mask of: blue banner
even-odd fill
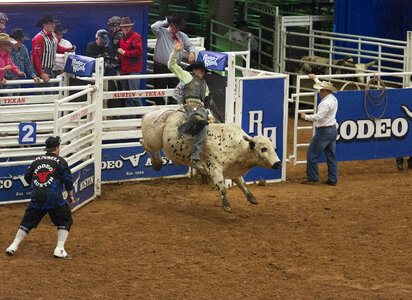
[[[90,57],[78,55],[69,55],[67,59],[64,71],[65,72],[79,76],[90,77],[91,77],[95,69],[95,59]]]
[[[281,161],[283,161],[283,142],[284,96],[285,78],[274,78],[270,79],[263,79],[243,80],[243,93],[242,122],[241,127],[247,134],[253,137],[257,135],[268,137],[273,143],[276,149],[276,153]],[[247,181],[256,181],[260,179],[270,180],[281,179],[281,169],[277,170],[255,167],[242,177]]]
[[[211,51],[200,51],[198,55],[197,61],[204,62],[206,68],[216,70],[224,71],[227,64],[228,59],[228,55],[224,53],[217,52]]]
[[[339,124],[339,134],[337,142],[336,154],[339,161],[347,161],[373,159],[403,157],[412,155],[412,136],[409,131],[412,120],[412,89],[390,89],[385,91],[387,92],[387,100],[384,96],[380,99],[376,99],[378,91],[374,91],[371,97],[365,99],[365,91],[347,91],[339,92],[336,96],[338,100],[338,110],[336,118]],[[368,99],[374,100],[374,104],[370,103]],[[380,118],[374,121],[370,117]],[[381,104],[377,105],[381,100]]]
[[[167,159],[161,151],[163,166],[161,170],[157,171],[152,168],[151,160],[149,156],[142,147],[126,147],[124,148],[103,149],[102,154],[102,181],[128,180],[129,179],[160,177],[178,175],[183,175],[188,173],[189,169],[188,167],[183,165],[177,166],[174,165],[171,160]]]
[[[0,202],[15,201],[31,199],[31,189],[24,179],[24,175],[29,165],[24,166],[16,166],[0,168]],[[72,174],[74,186],[73,195],[76,202],[70,206],[72,209],[94,196],[94,184],[95,180],[94,171],[94,163],[93,163]],[[63,192],[64,199],[67,197],[67,192]]]
[[[89,199],[94,196],[95,188],[95,170],[94,163],[87,166],[72,174],[73,182],[73,194],[75,201],[74,203],[70,205],[71,209],[72,209],[78,206]],[[66,193],[64,193],[64,197],[67,197]]]

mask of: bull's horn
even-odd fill
[[[374,60],[370,62],[365,64],[365,67],[368,68],[375,64],[376,62],[376,60]]]
[[[244,135],[243,138],[245,141],[251,142],[252,140],[252,138],[246,135]]]
[[[354,68],[355,66],[356,65],[347,61],[345,61],[344,64],[346,66]]]

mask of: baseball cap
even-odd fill
[[[96,37],[100,38],[101,42],[105,44],[106,45],[108,45],[110,42],[109,34],[106,30],[102,29],[101,29],[96,32]]]
[[[109,19],[107,24],[110,26],[111,25],[120,25],[121,19],[119,16],[114,16]]]
[[[44,149],[44,151],[52,151],[56,149],[60,144],[61,140],[59,136],[55,136],[57,137],[48,137],[45,142],[46,146]]]

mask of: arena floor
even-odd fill
[[[156,181],[103,186],[103,196],[73,213],[74,225],[65,247],[74,259],[70,261],[53,259],[57,233],[48,217],[24,240],[15,256],[0,255],[0,299],[313,299],[412,299],[412,200],[411,196],[412,169],[397,170],[393,159],[380,160],[339,163],[339,182],[336,188],[322,184],[310,186],[299,184],[305,173],[305,165],[288,165],[287,182],[262,186],[250,185],[251,190],[259,201],[260,205],[250,205],[238,188],[231,188],[227,195],[233,210],[232,215],[223,211],[219,197],[212,184],[202,184],[200,178],[177,180],[160,179]],[[0,206],[0,249],[2,253],[12,241],[26,205]],[[322,179],[326,179],[326,167],[323,163],[320,167]]]

